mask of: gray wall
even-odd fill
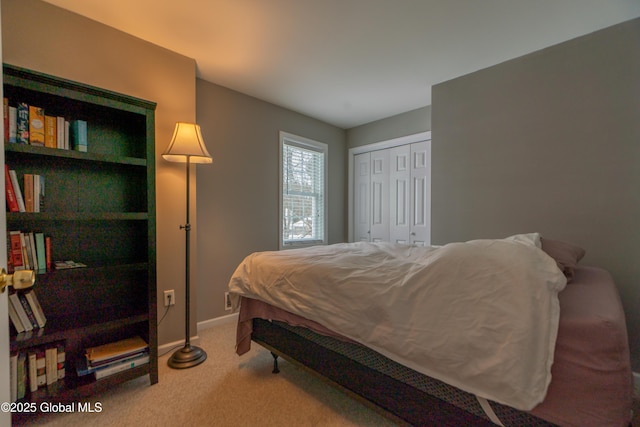
[[[159,328],[159,344],[165,344],[184,339],[185,300],[184,281],[184,232],[177,227],[185,221],[184,193],[185,189],[184,165],[163,161],[160,156],[171,139],[175,121],[195,121],[195,61],[102,24],[38,0],[2,0],[2,36],[3,60],[8,63],[157,102],[155,117],[156,155],[157,251],[157,283],[159,315],[163,314],[162,298],[164,289],[175,289],[177,303],[169,312]],[[191,312],[191,331],[195,334],[196,316]],[[196,287],[196,280],[192,272],[192,284]]]
[[[634,371],[640,370],[640,296],[639,227],[640,209],[640,19],[635,19],[526,56],[437,85],[433,87],[432,136],[432,240],[434,244],[484,237],[498,237],[520,232],[537,231],[548,237],[570,241],[583,246],[588,253],[582,263],[602,266],[612,273],[619,287],[627,317]]]
[[[230,314],[224,311],[224,294],[233,271],[244,257],[255,251],[278,249],[279,213],[278,176],[279,130],[285,131],[329,144],[328,221],[329,243],[343,242],[346,238],[345,169],[345,130],[203,80],[198,79],[196,83],[197,103],[197,118],[209,151],[213,157],[213,165],[197,165],[198,191],[198,230],[198,320],[203,321]]]
[[[431,105],[417,109],[352,128],[347,130],[347,149],[414,134],[424,132],[431,129]]]

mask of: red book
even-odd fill
[[[10,176],[9,171],[9,167],[5,163],[5,184],[6,194],[7,206],[10,212],[19,212],[19,206]]]
[[[14,270],[21,270],[25,269],[22,250],[22,240],[20,235],[20,231],[10,231],[9,234],[10,237],[11,253]]]
[[[46,271],[51,271],[52,269],[51,245],[51,238],[47,236],[45,238],[46,267]]]

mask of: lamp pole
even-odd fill
[[[205,361],[207,357],[206,352],[200,348],[190,344],[190,233],[191,229],[190,220],[190,170],[191,156],[187,155],[186,158],[186,222],[184,226],[180,225],[180,229],[185,229],[185,255],[185,299],[185,344],[183,348],[176,351],[167,362],[170,367],[180,369],[193,367]]]

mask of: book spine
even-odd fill
[[[57,347],[50,347],[45,350],[46,375],[46,381],[47,385],[52,384],[57,381],[58,376],[57,367]]]
[[[19,207],[15,192],[10,175],[8,165],[5,164],[5,185],[7,206],[10,212],[19,212]]]
[[[8,303],[9,313],[10,319],[15,328],[18,333],[24,332],[26,330],[25,329],[22,323],[18,314],[13,306],[14,305],[10,303],[9,305]]]
[[[33,232],[26,233],[28,234],[30,246],[29,248],[31,252],[31,267],[34,271],[38,269],[38,265],[37,252],[35,236]]]
[[[18,354],[17,365],[17,399],[21,399],[25,397],[26,391],[26,365],[25,367],[26,360],[26,356],[23,352]]]
[[[22,305],[25,312],[34,329],[38,329],[39,325],[34,314],[32,309],[24,294],[20,293],[17,293],[19,300]]]
[[[17,375],[18,354],[13,352],[10,356],[10,398],[13,403],[17,400],[17,379],[18,373]]]
[[[4,140],[5,144],[9,143],[9,103],[8,98],[4,97],[3,100],[3,106],[4,136]]]
[[[52,148],[57,148],[57,118],[52,116],[45,115],[45,147]]]
[[[37,375],[37,360],[35,352],[28,352],[28,372],[29,388],[31,392],[35,392],[38,388]]]
[[[46,271],[51,271],[52,269],[52,260],[51,243],[51,239],[49,236],[45,236],[46,266]]]
[[[11,254],[14,270],[21,270],[25,269],[24,258],[23,260],[22,252],[21,231],[10,231],[9,236],[11,248]]]
[[[35,293],[35,289],[30,289],[32,290],[27,291],[24,295],[28,302],[30,306],[35,317],[39,327],[41,328],[45,326],[47,320],[45,315]]]
[[[65,378],[66,368],[66,353],[64,343],[57,344],[57,362],[58,380]]]
[[[10,236],[11,235],[7,234],[7,269],[8,273],[13,274],[15,271],[13,263],[13,260],[11,252],[11,243]]]
[[[44,146],[45,144],[45,118],[44,111],[42,108],[35,106],[29,106],[29,141],[31,145]]]
[[[26,173],[23,178],[24,184],[24,199],[26,212],[34,212],[34,197],[33,178],[33,174]]]
[[[67,150],[71,148],[69,143],[70,137],[70,122],[65,120],[64,125],[64,137],[63,142],[64,140],[63,148]]]
[[[129,360],[125,362],[117,363],[112,364],[96,370],[95,373],[95,378],[98,379],[104,378],[115,374],[121,372],[143,365],[149,362],[149,355],[145,355],[138,358]]]
[[[108,361],[115,361],[134,354],[142,352],[148,349],[148,344],[139,336],[132,337],[94,347],[86,348],[85,354],[89,363],[92,364]]]
[[[42,175],[38,175],[38,212],[44,212],[45,210],[45,177]]]
[[[15,107],[9,106],[9,143],[17,143],[17,108]]]
[[[19,234],[20,238],[22,255],[22,259],[24,264],[24,268],[28,270],[32,269],[29,263],[29,255],[27,249],[25,235],[24,233],[20,232]]]
[[[38,264],[38,272],[43,273],[47,271],[46,246],[44,233],[38,232],[35,235],[36,245],[36,249]]]
[[[9,299],[19,317],[22,324],[26,332],[27,331],[31,331],[33,328],[32,324],[29,319],[21,303],[17,294],[13,293],[13,294],[9,295]]]
[[[33,174],[33,212],[40,212],[40,175],[36,174]]]
[[[29,144],[29,108],[28,104],[24,103],[19,103],[17,107],[17,143],[24,144]]]
[[[60,149],[64,149],[65,127],[65,121],[64,117],[57,116],[56,119],[56,129],[57,133],[56,142],[56,148]]]
[[[36,353],[37,357],[36,362],[37,360],[37,382],[39,387],[46,386],[46,364],[45,349],[39,348]]]
[[[87,152],[87,122],[83,120],[75,120],[71,122],[71,132],[70,139],[74,150],[83,152]]]
[[[9,172],[16,199],[18,203],[20,213],[21,212],[26,212],[26,208],[17,176],[16,170],[10,170]]]
[[[21,236],[24,242],[23,245],[23,257],[25,260],[25,266],[27,270],[33,269],[34,265],[33,262],[33,258],[31,248],[31,241],[30,237],[28,233],[21,233]]]

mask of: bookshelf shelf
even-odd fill
[[[47,221],[147,221],[149,217],[147,212],[49,212],[31,213],[7,212],[7,221],[22,221],[26,222]]]
[[[5,152],[28,154],[32,156],[39,156],[56,158],[61,159],[71,159],[75,161],[82,162],[96,163],[97,162],[110,163],[135,166],[146,167],[147,164],[146,159],[141,158],[113,156],[105,154],[97,154],[87,153],[70,150],[55,149],[46,147],[17,144],[5,145]]]
[[[149,363],[99,380],[95,380],[92,375],[79,377],[73,374],[59,382],[30,394],[28,399],[22,401],[35,403],[39,405],[43,403],[65,402],[74,402],[77,406],[82,399],[103,391],[106,391],[119,384],[142,376],[150,374],[151,369]],[[25,420],[29,417],[29,413],[23,413],[17,421]]]
[[[149,322],[148,313],[132,313],[127,310],[119,309],[115,309],[106,311],[102,310],[84,313],[80,315],[58,317],[56,318],[48,318],[48,325],[41,329],[28,332],[23,332],[16,335],[11,343],[11,351],[22,351],[35,346],[40,346],[64,340],[70,335],[79,336],[94,334],[98,332],[114,331],[135,324]]]
[[[3,64],[4,94],[9,107],[22,103],[42,108],[47,116],[63,117],[63,121],[86,121],[87,151],[5,142],[5,162],[9,169],[15,171],[20,186],[26,174],[42,176],[45,188],[38,212],[6,212],[7,235],[11,231],[42,233],[51,239],[50,261],[72,260],[87,265],[82,268],[38,271],[34,288],[47,320],[45,327],[21,333],[12,328],[10,347],[12,354],[24,353],[63,342],[66,356],[65,375],[63,380],[30,393],[28,384],[22,402],[67,402],[96,393],[140,376],[148,376],[151,385],[158,381],[155,221],[155,190],[154,103],[10,65]],[[99,380],[90,375],[79,377],[76,373],[76,361],[83,357],[86,348],[112,342],[140,335],[149,345],[149,363]],[[17,425],[26,417],[17,415],[12,421]]]

